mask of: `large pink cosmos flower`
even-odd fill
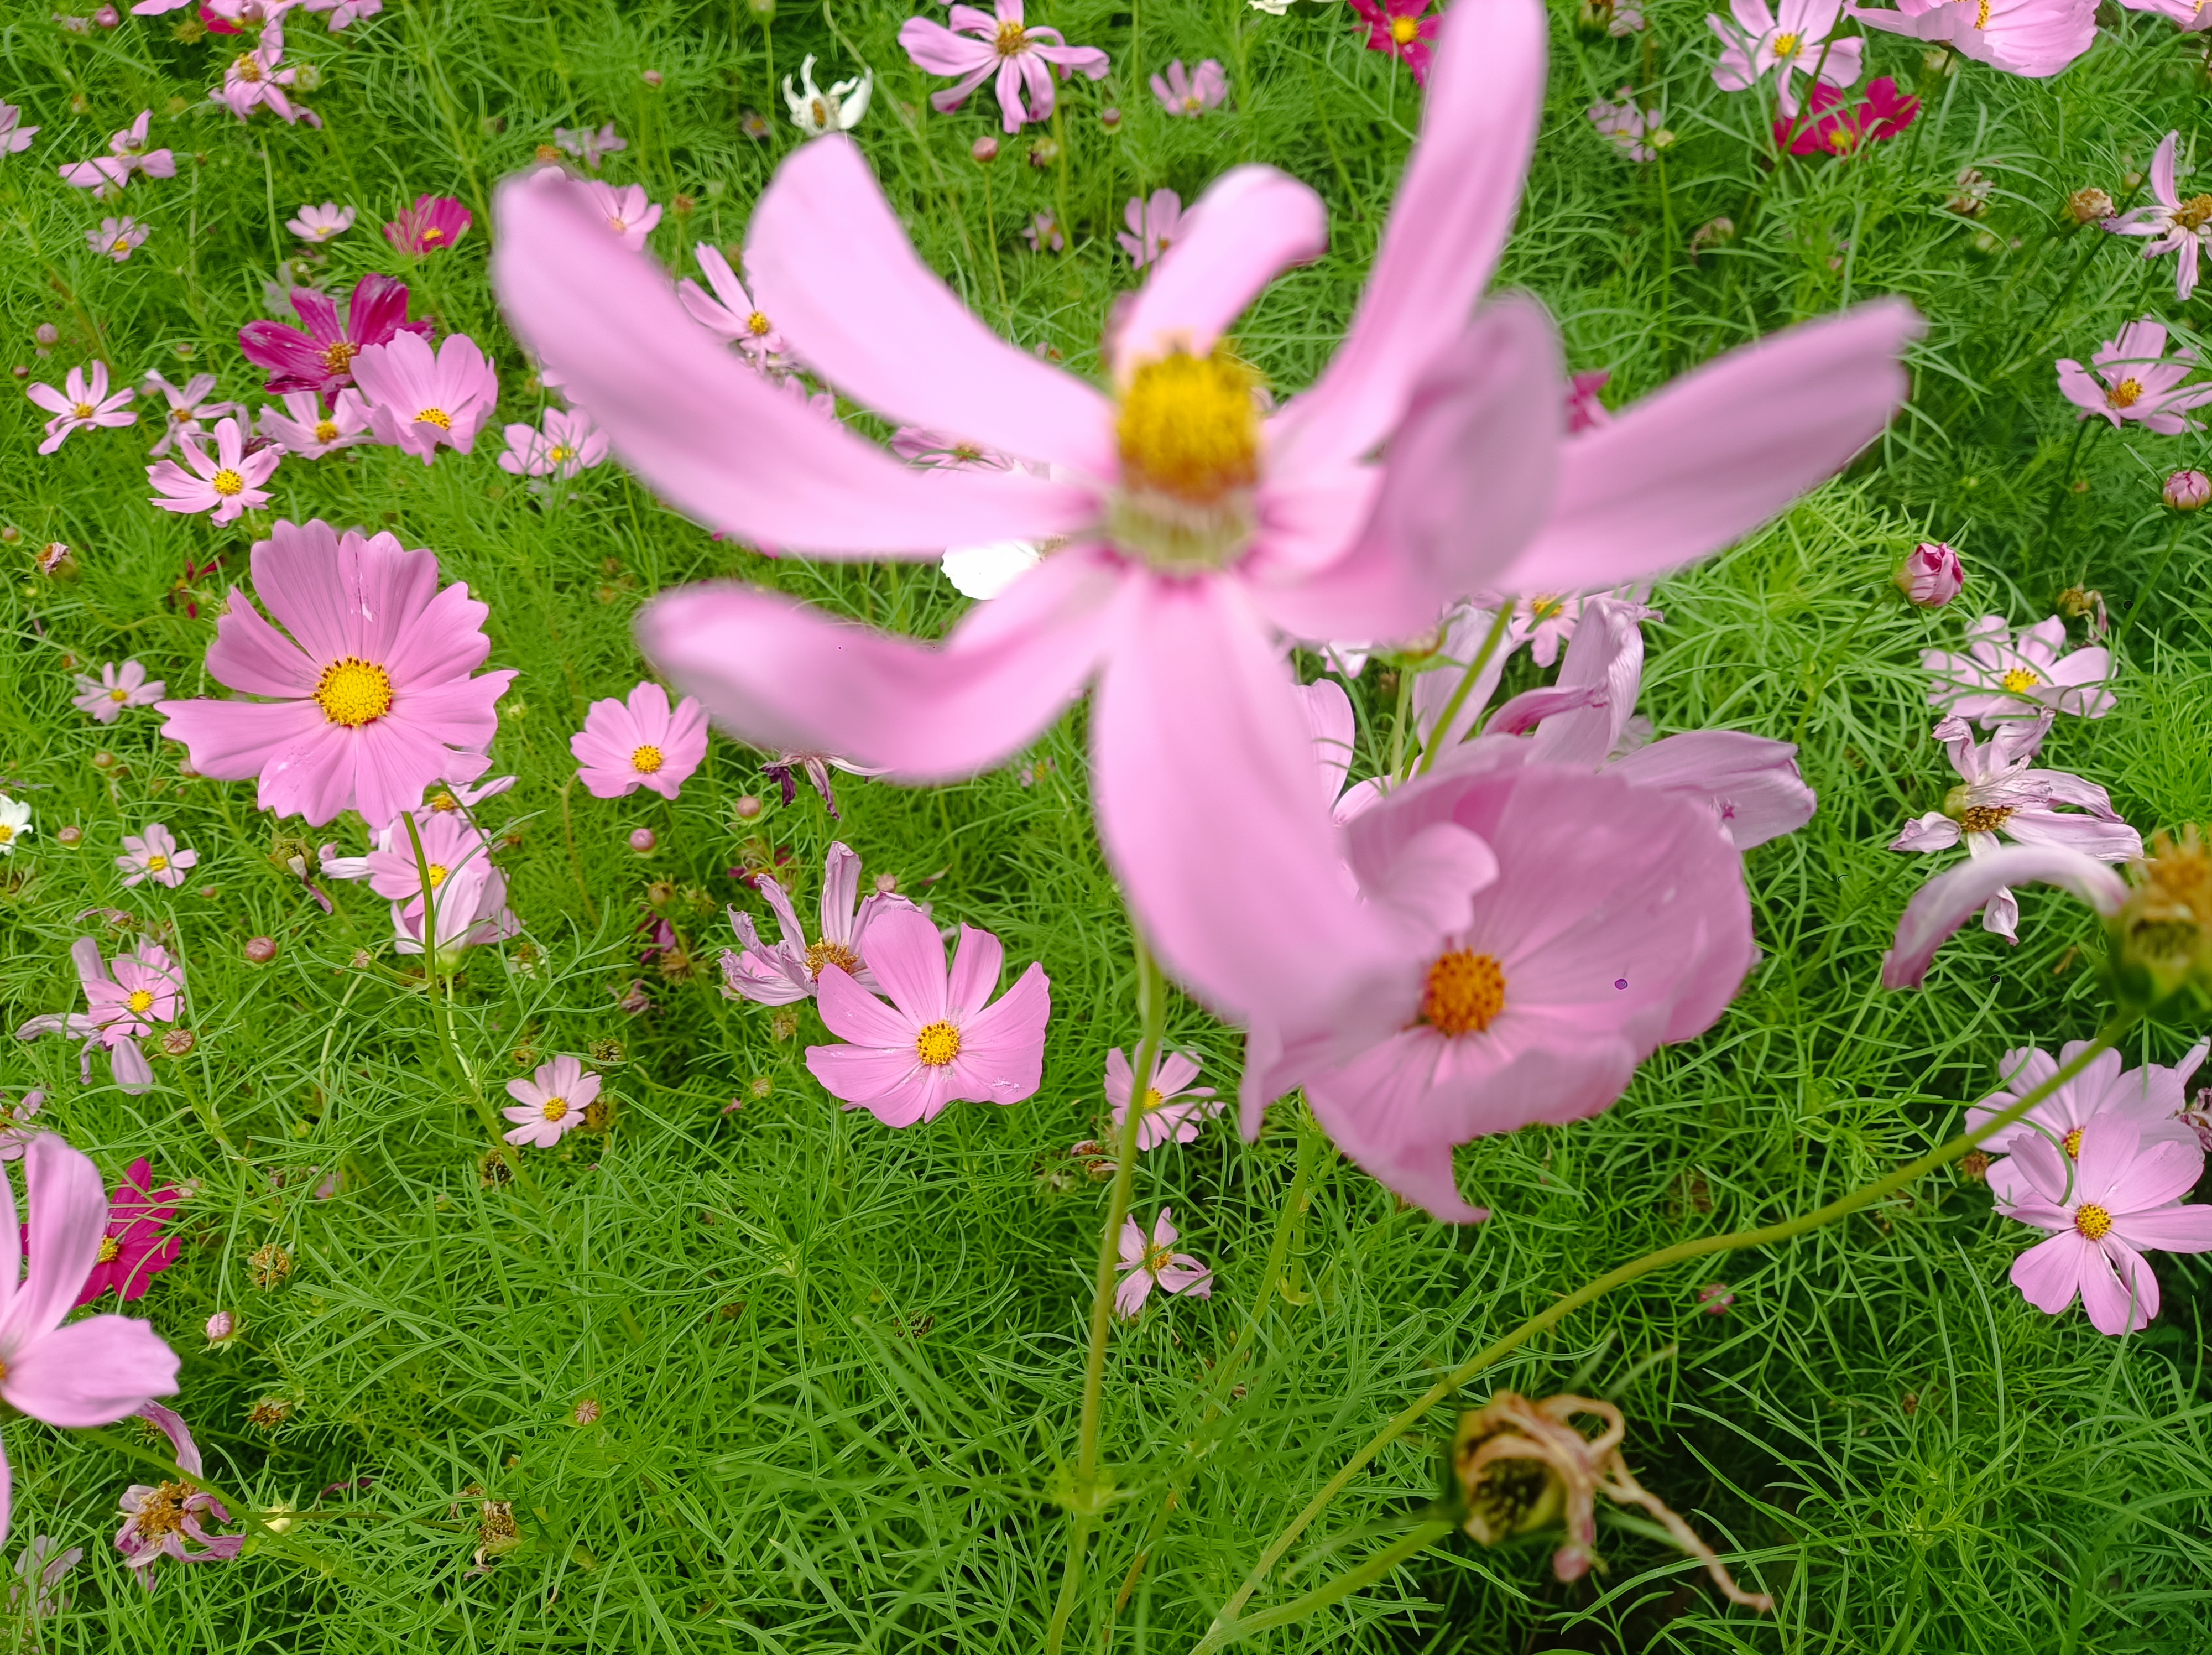
[[[2140,1330],[2156,1315],[2161,1303],[2158,1282],[2139,1249],[2187,1252],[2212,1251],[2212,1206],[2179,1204],[2201,1176],[2204,1154],[2193,1140],[2144,1142],[2141,1127],[2133,1119],[2108,1114],[2087,1123],[2078,1141],[2078,1159],[2070,1163],[2040,1136],[2016,1142],[2012,1159],[2020,1171],[2018,1198],[2006,1208],[2006,1216],[2057,1232],[2014,1259],[2010,1278],[2029,1304],[2048,1314],[2060,1314],[2081,1297],[2093,1325],[2109,1336]]]
[[[148,680],[146,668],[133,658],[122,663],[119,669],[115,662],[104,663],[99,680],[82,674],[77,675],[72,704],[104,725],[115,723],[125,709],[157,703],[166,689],[165,680]]]
[[[492,412],[498,397],[497,375],[472,340],[460,334],[451,335],[434,350],[423,339],[411,333],[398,333],[385,344],[362,349],[352,366],[377,441],[416,456],[428,467],[440,446],[470,453],[476,436]]]
[[[176,1187],[152,1188],[149,1159],[141,1156],[128,1167],[124,1183],[112,1190],[106,1222],[93,1265],[75,1301],[79,1305],[91,1303],[112,1289],[122,1303],[134,1302],[145,1295],[155,1275],[173,1265],[182,1249],[179,1237],[164,1234],[164,1226],[173,1219],[182,1192]]]
[[[301,526],[281,520],[250,555],[254,588],[289,636],[270,624],[234,587],[207,657],[207,671],[222,684],[263,700],[167,700],[160,703],[167,738],[185,743],[196,770],[222,781],[259,777],[258,807],[322,824],[349,807],[380,826],[418,801],[430,782],[472,781],[487,765],[483,752],[496,727],[495,703],[515,674],[507,668],[476,674],[491,648],[482,627],[489,611],[460,581],[439,590],[437,557],[427,550],[406,550],[388,532],[368,538],[315,520]]]
[[[0,1233],[7,1250],[0,1263],[0,1400],[32,1418],[60,1428],[88,1428],[113,1423],[177,1389],[178,1358],[145,1322],[106,1313],[63,1325],[95,1262],[108,1212],[99,1172],[91,1160],[52,1134],[34,1137],[24,1154],[26,1194],[29,1206],[27,1260],[18,1280],[16,1205],[9,1181],[0,1177]],[[11,1500],[10,1478],[4,1455],[0,1453],[0,1542],[6,1538]]]
[[[133,952],[115,956],[112,974],[95,939],[83,936],[71,945],[70,954],[88,1006],[85,1013],[45,1014],[29,1019],[15,1031],[18,1039],[31,1040],[52,1032],[83,1041],[80,1079],[89,1085],[92,1047],[96,1044],[107,1049],[116,1085],[127,1094],[141,1095],[153,1086],[152,1068],[137,1042],[160,1024],[174,1021],[183,988],[184,969],[159,944],[143,940]]]
[[[131,126],[112,134],[110,155],[59,167],[59,176],[70,186],[93,190],[95,199],[105,199],[125,188],[133,173],[142,173],[149,179],[174,177],[177,171],[173,151],[168,149],[148,149],[150,111],[141,111]]]
[[[1899,0],[1895,9],[1846,4],[1844,13],[1864,26],[1948,46],[1968,58],[2023,77],[2043,78],[2056,75],[2090,49],[2095,37],[2094,0]]]
[[[1202,1123],[1216,1116],[1223,1106],[1212,1088],[1191,1086],[1200,1072],[1199,1060],[1186,1052],[1163,1051],[1139,1110],[1137,1148],[1142,1153],[1171,1141],[1186,1144],[1195,1141]],[[1111,1107],[1113,1127],[1117,1136],[1124,1124],[1135,1088],[1133,1067],[1119,1046],[1109,1051],[1103,1082],[1104,1093]]]
[[[1096,48],[1067,46],[1059,29],[1024,24],[1024,0],[994,0],[994,15],[965,4],[954,4],[949,14],[950,27],[921,16],[909,17],[897,36],[914,64],[927,72],[958,77],[955,85],[931,94],[931,105],[941,113],[954,111],[986,80],[994,76],[1006,133],[1018,133],[1025,122],[1049,120],[1055,103],[1054,69],[1063,76],[1071,70],[1098,81],[1108,73],[1109,55]]]
[[[860,987],[842,965],[828,964],[818,975],[817,1006],[826,1028],[847,1044],[807,1048],[806,1064],[818,1082],[850,1108],[865,1108],[886,1125],[901,1128],[933,1120],[952,1100],[1011,1104],[1032,1096],[1041,1083],[1043,1041],[1050,1011],[1049,983],[1041,964],[1033,963],[995,1003],[990,998],[1000,976],[1004,951],[995,935],[963,925],[948,979],[943,940],[929,917],[910,904],[880,909],[860,945],[866,964],[890,1001],[888,1006]]]
[[[233,1520],[228,1510],[212,1494],[184,1481],[166,1481],[159,1485],[131,1485],[121,1497],[118,1509],[125,1519],[113,1542],[143,1586],[149,1592],[156,1586],[155,1567],[163,1558],[183,1563],[233,1561],[240,1555],[247,1536],[244,1534],[222,1535],[207,1532],[206,1524],[226,1524]],[[179,1414],[149,1400],[137,1413],[167,1435],[176,1465],[194,1478],[204,1475],[203,1459],[188,1427]]]
[[[78,429],[120,427],[136,423],[138,415],[128,406],[137,392],[128,386],[109,394],[109,372],[105,362],[94,361],[88,381],[82,368],[71,368],[61,390],[42,382],[31,384],[25,393],[33,402],[54,416],[44,427],[45,436],[37,451],[42,455],[52,453]]]
[[[2145,259],[2172,253],[2177,253],[2177,295],[2185,301],[2191,296],[2198,279],[2200,259],[2212,245],[2212,194],[2200,193],[2185,200],[2179,196],[2176,177],[2177,131],[2170,131],[2156,150],[2149,173],[2154,204],[2136,208],[2122,216],[2112,228],[2120,234],[2155,238],[2142,251]]]
[[[473,218],[468,209],[456,198],[426,194],[417,197],[410,207],[402,210],[396,221],[384,226],[386,240],[395,249],[419,256],[449,248],[472,227]]]
[[[1984,615],[1967,628],[1965,653],[1931,649],[1923,652],[1923,667],[1935,678],[1927,695],[1929,706],[1992,728],[2003,720],[2039,720],[2047,710],[2096,719],[2107,715],[2116,704],[2116,695],[2106,685],[2112,672],[2110,652],[2101,645],[2087,647],[2061,654],[2067,640],[2063,618],[2054,616],[2014,634],[2002,616]]]
[[[1460,1196],[1452,1172],[1452,1147],[1479,1136],[1587,1117],[1609,1106],[1653,1050],[1701,1034],[1720,1017],[1755,958],[1740,858],[1704,806],[1605,776],[1536,764],[1485,770],[1471,748],[1360,814],[1346,831],[1352,868],[1370,903],[1393,926],[1398,952],[1385,1036],[1347,1056],[1327,1031],[1289,1040],[1262,1020],[1252,1026],[1242,1101],[1244,1133],[1255,1137],[1267,1103],[1298,1085],[1337,1147],[1379,1181],[1445,1221],[1477,1222],[1487,1215]]]
[[[640,621],[642,646],[663,672],[753,745],[847,755],[915,782],[967,776],[1022,748],[1097,678],[1091,727],[1101,836],[1145,930],[1171,970],[1229,1015],[1338,1003],[1334,979],[1376,964],[1385,950],[1370,919],[1334,881],[1335,837],[1313,783],[1309,736],[1279,640],[1411,636],[1469,590],[1600,590],[1703,557],[1772,515],[1877,434],[1905,391],[1895,357],[1917,324],[1902,304],[1881,304],[1747,348],[1569,441],[1553,331],[1534,306],[1507,300],[1468,319],[1506,234],[1543,94],[1545,18],[1534,0],[1490,0],[1455,11],[1404,185],[1348,338],[1318,384],[1262,419],[1246,374],[1216,345],[1272,274],[1322,251],[1323,209],[1310,189],[1264,167],[1231,171],[1187,216],[1184,234],[1121,313],[1109,352],[1110,395],[991,335],[916,259],[855,147],[833,135],[790,155],[754,212],[745,265],[796,354],[842,392],[885,416],[1051,468],[917,472],[840,428],[806,417],[685,317],[657,265],[618,246],[568,181],[532,175],[502,187],[494,277],[512,323],[659,494],[717,528],[826,556],[922,557],[1006,540],[1068,543],[964,619],[941,647],[878,635],[768,593],[713,585],[661,597]]]
[[[519,1125],[503,1136],[508,1143],[548,1148],[554,1147],[566,1133],[583,1123],[585,1110],[597,1099],[602,1086],[602,1076],[585,1070],[577,1057],[563,1054],[540,1067],[530,1080],[518,1079],[507,1081],[507,1089],[518,1105],[501,1110],[505,1117]]]
[[[879,994],[883,988],[863,961],[862,945],[871,921],[884,908],[908,905],[904,898],[882,892],[859,898],[861,859],[843,843],[832,843],[826,859],[821,901],[819,940],[807,944],[805,930],[781,884],[770,875],[758,874],[752,882],[777,917],[780,940],[772,948],[762,941],[751,916],[733,907],[726,911],[743,951],[725,951],[720,958],[726,996],[771,1005],[787,1004],[814,996],[823,967],[836,964],[864,989]]]
[[[240,329],[238,343],[248,360],[271,372],[264,388],[273,392],[313,392],[328,398],[338,388],[353,384],[352,362],[362,349],[386,344],[401,332],[428,336],[432,324],[406,319],[409,295],[405,283],[381,274],[369,274],[355,284],[342,319],[337,302],[311,288],[294,287],[289,299],[306,326],[306,332],[271,320],[255,320]]]
[[[1706,21],[1725,47],[1711,74],[1716,85],[1724,91],[1747,91],[1771,73],[1775,77],[1778,106],[1784,115],[1795,115],[1800,104],[1792,77],[1801,72],[1813,78],[1814,86],[1850,87],[1861,74],[1863,41],[1856,36],[1832,37],[1840,20],[1844,0],[1781,0],[1778,15],[1762,0],[1731,0],[1729,19],[1709,14]]]
[[[611,697],[590,704],[583,728],[570,739],[571,751],[580,765],[580,777],[594,797],[617,799],[645,787],[672,800],[706,755],[708,741],[706,715],[696,701],[686,697],[672,710],[665,688],[648,680],[636,685],[625,701]]]
[[[1135,1318],[1156,1286],[1171,1294],[1211,1297],[1213,1273],[1194,1256],[1172,1250],[1180,1235],[1171,1221],[1171,1208],[1162,1207],[1149,1233],[1133,1216],[1125,1219],[1119,1238],[1120,1259],[1117,1267],[1122,1276],[1115,1294],[1115,1311],[1123,1318]]]
[[[2166,1141],[2197,1145],[2196,1129],[2178,1117],[2187,1101],[2186,1083],[2201,1066],[2212,1044],[2200,1040],[2172,1068],[2152,1063],[2128,1071],[2118,1051],[2106,1050],[2029,1110],[2026,1117],[1983,1142],[1985,1151],[2000,1157],[1987,1168],[1988,1183],[2001,1202],[2009,1205],[2031,1197],[2033,1187],[2007,1156],[2032,1140],[2056,1141],[2069,1161],[2079,1158],[2083,1129],[2100,1116],[2135,1122],[2146,1145]],[[2056,1061],[2035,1047],[2006,1051],[2000,1062],[2001,1088],[1968,1109],[1965,1124],[1971,1131],[2002,1114],[2080,1056],[2088,1043],[2075,1040],[2064,1045]]]
[[[2093,359],[2094,374],[2073,359],[2059,359],[2055,365],[2062,394],[2087,414],[2101,415],[2116,429],[2128,422],[2139,422],[2151,431],[2174,435],[2199,425],[2184,416],[2212,399],[2212,382],[2185,386],[2182,383],[2197,364],[2192,354],[2185,351],[2173,360],[2164,357],[2169,335],[2164,326],[2147,317],[2123,326],[2117,338],[2103,343]]]
[[[149,502],[159,508],[179,514],[210,513],[216,526],[227,525],[246,510],[267,505],[271,496],[263,486],[283,459],[283,450],[271,445],[250,453],[238,420],[225,417],[214,428],[215,454],[209,454],[204,435],[198,433],[182,438],[178,446],[185,465],[166,459],[147,467],[147,478],[160,496]]]

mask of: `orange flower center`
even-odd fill
[[[994,43],[996,52],[1002,58],[1010,58],[1022,53],[1025,48],[1025,32],[1023,23],[1012,21],[1002,21],[998,25]]]
[[[322,361],[328,370],[334,374],[345,373],[349,368],[350,362],[358,352],[358,347],[349,341],[337,340],[325,346],[321,354]]]
[[[100,1240],[96,1262],[101,1263],[112,1263],[120,1254],[119,1244],[113,1236],[104,1234]]]
[[[858,972],[860,964],[857,954],[848,946],[824,940],[811,945],[806,951],[805,958],[811,976],[818,979],[825,966],[835,965],[851,974]]]
[[[2137,379],[2129,377],[2107,392],[2108,405],[2116,409],[2124,409],[2132,405],[2142,397],[2143,388]]]
[[[1505,1002],[1506,980],[1498,962],[1491,955],[1462,950],[1445,953],[1433,963],[1427,975],[1419,1011],[1420,1019],[1450,1038],[1483,1031],[1501,1013]]]
[[[318,422],[313,429],[315,441],[326,444],[334,441],[339,434],[338,429],[334,422],[325,419]]]
[[[453,423],[452,417],[446,411],[434,406],[418,411],[414,417],[416,423],[429,423],[441,429],[450,431]]]
[[[1785,60],[1796,55],[1800,48],[1802,40],[1796,33],[1784,32],[1775,35],[1772,43],[1772,50],[1777,60]]]
[[[2185,202],[2172,216],[2176,227],[2193,230],[2200,228],[2212,219],[2212,194],[2200,194]]]
[[[926,1025],[917,1032],[915,1044],[918,1058],[926,1066],[941,1068],[952,1063],[962,1048],[959,1031],[948,1022],[938,1021]]]

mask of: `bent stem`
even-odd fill
[[[1117,1286],[1120,1232],[1130,1206],[1139,1130],[1164,1031],[1166,995],[1164,980],[1139,931],[1133,933],[1133,951],[1141,1037],[1133,1068],[1130,1099],[1116,1143],[1116,1165],[1101,1242],[1091,1317],[1078,1452],[1071,1496],[1070,1549],[1046,1644],[1047,1655],[1058,1655],[1083,1578],[1087,1545],[1103,1500],[1097,1486],[1104,1365]]]
[[[1226,1624],[1218,1622],[1193,1649],[1191,1655],[1206,1655],[1232,1641],[1279,1626],[1294,1623],[1378,1580],[1407,1560],[1449,1534],[1455,1525],[1448,1518],[1429,1518],[1386,1549],[1360,1564],[1291,1602],[1243,1620]]]
[[[2115,630],[2112,642],[2116,648],[2137,616],[2147,609],[2164,575],[2188,520],[2186,517],[2176,511],[2173,525],[2166,544],[2137,597],[2132,601]]]
[[[1489,630],[1431,729],[1421,750],[1413,775],[1425,774],[1433,765],[1444,745],[1449,730],[1467,701],[1477,679],[1496,653],[1506,632],[1517,600],[1510,594],[1500,596],[1498,613]]]
[[[1376,1456],[1465,1383],[1579,1309],[1618,1287],[1668,1265],[1731,1250],[1788,1241],[1859,1211],[1929,1171],[1950,1163],[2017,1122],[2116,1044],[2142,1016],[2139,1008],[2118,1009],[2081,1052],[2004,1111],[1907,1165],[1804,1215],[1758,1228],[1680,1243],[1644,1255],[1583,1286],[1437,1379],[1430,1390],[1395,1416],[1335,1475],[1269,1546],[1192,1652],[1208,1652],[1279,1620],[1295,1603],[1244,1622],[1237,1615],[1294,1542]],[[1337,1581],[1297,1601],[1317,1609],[1343,1595],[1327,1596]],[[1358,1575],[1387,1553],[1352,1572]]]

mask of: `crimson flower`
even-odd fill
[[[1440,16],[1422,17],[1431,0],[1350,0],[1353,9],[1369,27],[1368,49],[1398,57],[1408,66],[1417,86],[1425,87],[1432,53],[1431,43],[1441,23]]]
[[[271,392],[313,392],[330,399],[338,388],[353,384],[352,362],[362,349],[386,344],[401,332],[428,336],[431,323],[406,319],[409,295],[405,283],[382,274],[369,274],[355,285],[342,320],[337,303],[327,295],[307,287],[293,288],[289,296],[307,331],[268,319],[252,321],[239,332],[240,346],[250,361],[272,374],[264,387]]]
[[[451,247],[472,225],[472,215],[457,198],[424,195],[418,197],[411,207],[402,210],[394,222],[385,225],[385,234],[391,245],[403,252],[421,255]]]
[[[173,1187],[152,1190],[149,1159],[141,1157],[129,1166],[125,1182],[111,1193],[106,1226],[100,1240],[95,1262],[74,1303],[88,1305],[113,1287],[121,1302],[133,1302],[145,1295],[152,1277],[176,1263],[181,1247],[179,1238],[163,1235],[163,1227],[174,1215],[180,1191]]]
[[[1893,139],[1912,124],[1919,112],[1919,100],[1900,93],[1893,77],[1882,76],[1867,86],[1868,98],[1850,112],[1838,108],[1847,101],[1844,94],[1824,83],[1816,84],[1809,100],[1813,119],[1802,122],[1787,119],[1774,123],[1777,144],[1786,143],[1790,153],[1803,156],[1823,152],[1848,156],[1869,143]]]

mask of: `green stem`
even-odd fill
[[[1802,747],[1812,711],[1832,679],[1837,666],[1871,618],[1892,600],[1892,587],[1877,587],[1872,599],[1822,663],[1814,681],[1808,685],[1805,703],[1792,737],[1792,744]]]
[[[233,1513],[233,1520],[242,1520],[256,1530],[266,1529],[261,1514],[247,1501],[237,1497],[201,1476],[188,1472],[172,1459],[154,1450],[117,1435],[104,1428],[78,1428],[74,1434],[160,1470],[164,1480],[180,1482],[212,1496]]]
[[[2112,636],[2112,645],[2116,648],[2138,614],[2147,610],[2173,555],[2188,519],[2179,512],[2175,512],[2173,526],[2166,545],[2145,584],[2122,618]]]
[[[1449,1533],[1455,1525],[1448,1519],[1431,1518],[1422,1522],[1401,1538],[1355,1567],[1288,1603],[1240,1621],[1217,1621],[1190,1655],[1207,1655],[1230,1643],[1279,1626],[1291,1624],[1341,1600],[1390,1573],[1403,1562]]]
[[[1479,649],[1466,668],[1461,680],[1429,733],[1413,774],[1426,774],[1440,754],[1451,726],[1466,703],[1475,683],[1497,651],[1509,626],[1517,599],[1510,595],[1501,595],[1496,618]]]
[[[2027,549],[2032,556],[2051,534],[2070,493],[2077,463],[2084,458],[2085,445],[2110,424],[2101,417],[2084,415],[2079,422],[2075,437],[2069,447],[2056,490],[2036,537]]]
[[[2137,1008],[2117,1010],[2081,1051],[2005,1110],[1906,1165],[1802,1216],[1759,1228],[1680,1243],[1644,1255],[1583,1286],[1437,1379],[1427,1392],[1396,1415],[1335,1475],[1268,1547],[1193,1654],[1218,1646],[1224,1628],[1257,1630],[1261,1621],[1238,1622],[1237,1613],[1292,1543],[1363,1469],[1437,1403],[1532,1338],[1620,1286],[1666,1266],[1730,1250],[1788,1241],[1867,1207],[1926,1173],[1956,1159],[2017,1122],[2118,1042],[2142,1014]]]

